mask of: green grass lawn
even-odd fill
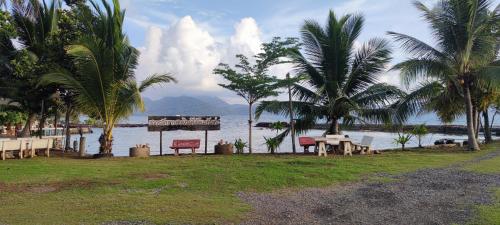
[[[368,178],[370,174],[379,172],[390,173],[402,173],[422,168],[443,166],[477,157],[499,147],[500,144],[494,144],[480,152],[472,153],[461,151],[438,151],[426,150],[410,152],[396,152],[379,155],[344,157],[339,156],[324,158],[313,156],[293,156],[289,155],[271,156],[267,155],[155,157],[148,159],[117,158],[113,159],[87,160],[60,158],[46,158],[0,161],[0,224],[94,224],[116,220],[133,220],[150,221],[156,223],[220,223],[240,221],[251,208],[239,200],[236,194],[241,191],[263,192],[286,188],[319,187]]]
[[[500,188],[493,190],[495,193],[495,200],[492,205],[478,206],[477,208],[478,214],[477,218],[470,224],[479,225],[483,225],[500,224]],[[500,156],[498,156],[487,160],[484,160],[478,163],[468,165],[466,168],[467,170],[476,172],[480,173],[493,174],[500,174]]]

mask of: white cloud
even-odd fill
[[[253,55],[260,51],[261,41],[259,27],[253,18],[245,18],[235,25],[235,33],[231,37],[217,41],[207,29],[197,23],[190,16],[186,16],[170,25],[161,27],[153,25],[150,26],[147,33],[144,47],[139,48],[141,55],[137,72],[137,76],[140,81],[150,74],[157,73],[171,72],[180,82],[176,85],[170,85],[163,87],[151,89],[144,95],[151,98],[160,98],[169,95],[197,94],[206,93],[230,96],[229,92],[225,91],[217,84],[221,82],[219,77],[213,74],[213,70],[219,63],[223,62],[231,64],[235,63],[234,55],[238,54]]]
[[[256,21],[252,18],[245,18],[235,25],[235,33],[230,39],[230,48],[235,54],[253,55],[261,51],[262,40],[261,39],[261,33]]]

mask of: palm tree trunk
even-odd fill
[[[476,140],[477,140],[479,136],[480,126],[480,120],[479,113],[477,109],[478,108],[473,105],[473,114],[474,124],[474,128]]]
[[[476,139],[475,134],[473,112],[472,101],[469,84],[466,81],[463,86],[464,96],[465,105],[466,109],[467,132],[468,134],[468,149],[473,151],[476,150],[480,150],[479,146]]]
[[[486,143],[490,143],[492,140],[492,135],[490,127],[489,117],[488,110],[484,110],[483,113],[484,125],[483,125],[485,140]]]
[[[111,128],[106,125],[105,126],[103,129],[103,134],[99,140],[100,144],[100,149],[99,153],[100,157],[112,157],[112,147],[113,143],[112,126]]]
[[[54,128],[54,135],[57,136],[57,129],[59,117],[57,109],[56,109],[54,117],[54,124],[53,122]]]
[[[36,115],[37,114],[31,113],[30,113],[23,129],[21,132],[20,137],[30,137],[31,135],[31,126],[35,119]]]
[[[288,84],[289,106],[290,124],[290,128],[292,144],[292,150],[293,154],[296,154],[296,150],[295,135],[295,128],[294,119],[293,108],[292,97],[291,86],[292,85]],[[291,79],[290,78],[290,76],[289,72],[286,76],[287,80]]]
[[[69,151],[71,146],[71,139],[70,124],[70,120],[72,108],[72,106],[71,104],[67,104],[67,107],[65,115],[65,133],[66,131],[65,138],[65,151]]]
[[[249,126],[248,130],[249,128],[249,135],[248,139],[249,147],[248,146],[249,150],[249,153],[252,154],[252,121],[253,123],[252,118],[252,103],[250,103],[249,106],[249,117],[248,122]]]
[[[330,127],[328,131],[329,134],[338,134],[340,133],[340,129],[338,121],[338,119],[332,119],[332,121],[330,125]]]
[[[43,137],[43,129],[45,128],[45,124],[47,117],[45,114],[43,114],[39,122],[39,124],[38,135],[40,139]]]

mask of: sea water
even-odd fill
[[[151,154],[156,155],[160,154],[160,136],[159,132],[148,132],[146,127],[139,128],[115,128],[113,131],[114,142],[113,143],[113,153],[117,156],[128,156],[129,148],[141,144],[148,144],[151,148]],[[208,152],[212,153],[215,145],[220,141],[232,143],[239,138],[246,142],[248,141],[248,117],[241,115],[221,116],[221,131],[208,131]],[[362,137],[366,135],[374,137],[372,148],[380,150],[398,148],[394,141],[397,136],[397,133],[363,131],[344,131],[343,134],[347,135],[356,142],[360,142]],[[171,154],[174,152],[169,148],[173,139],[201,139],[201,145],[197,152],[204,153],[205,149],[205,131],[165,131],[163,134],[163,154]],[[264,137],[274,137],[277,132],[270,129],[252,127],[253,146],[254,153],[267,153]],[[98,139],[102,132],[101,128],[94,128],[92,134],[86,134],[86,147],[87,153],[93,154],[98,152],[99,145]],[[423,138],[422,145],[432,145],[436,139],[451,138],[457,140],[464,140],[468,137],[464,135],[430,134]],[[292,151],[292,145],[290,137],[287,137],[279,147],[278,152],[286,153]],[[122,123],[147,123],[147,116],[132,116],[126,121],[122,121]],[[270,115],[265,115],[253,124],[255,124],[260,121],[265,122],[286,121],[286,119]],[[300,136],[321,136],[324,130],[312,130]],[[406,145],[409,147],[414,147],[418,146],[418,142],[415,137]],[[436,121],[428,120],[430,121],[416,121],[419,123],[425,122],[430,125],[440,123]],[[304,151],[298,144],[298,140],[296,140],[298,153]],[[74,134],[71,140],[77,140],[79,136]],[[186,154],[190,152],[189,150],[184,150]]]

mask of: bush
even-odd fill
[[[234,146],[236,149],[236,153],[239,154],[243,154],[244,152],[244,148],[247,147],[247,143],[245,142],[240,138],[236,140],[235,139]]]

